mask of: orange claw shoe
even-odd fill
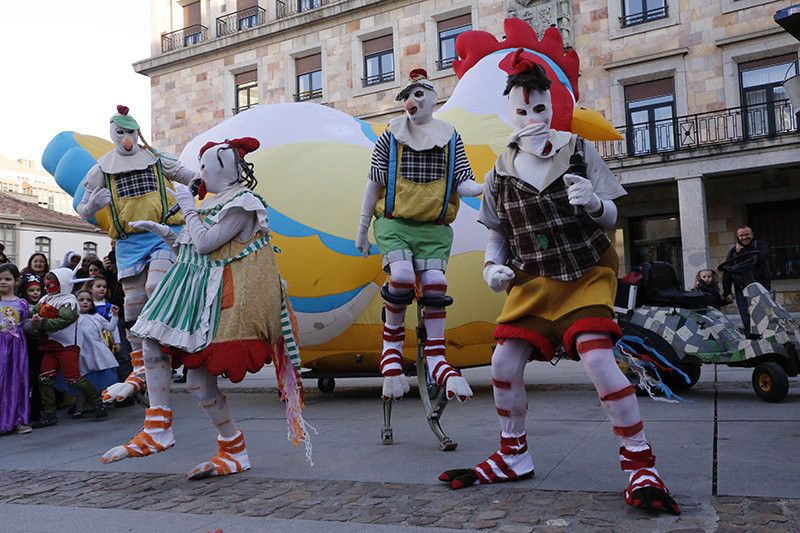
[[[243,433],[239,431],[233,437],[225,438],[218,436],[218,453],[208,461],[200,464],[193,468],[188,475],[188,479],[195,480],[244,472],[250,468],[249,458],[246,449]]]
[[[126,445],[114,447],[105,453],[101,459],[101,463],[105,464],[115,462],[130,457],[142,457],[162,452],[175,445],[175,441],[172,429],[172,410],[166,407],[155,407],[147,408],[143,431],[138,434]]]

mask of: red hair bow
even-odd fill
[[[201,158],[205,151],[214,146],[221,145],[228,145],[236,149],[240,157],[242,158],[247,154],[255,151],[260,147],[260,143],[257,139],[250,137],[245,137],[236,139],[217,142],[210,141],[201,147],[199,154]]]

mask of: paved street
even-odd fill
[[[305,463],[302,450],[290,447],[270,368],[236,386],[226,385],[233,409],[246,436],[253,469],[244,474],[210,481],[188,482],[184,474],[215,451],[214,432],[192,398],[178,385],[174,394],[176,447],[160,455],[103,466],[97,461],[103,451],[130,438],[140,427],[143,412],[138,406],[112,411],[107,421],[71,420],[62,412],[60,425],[24,435],[0,436],[0,511],[6,531],[52,531],[57,520],[61,531],[213,531],[218,528],[228,531],[402,531],[448,529],[485,529],[503,531],[644,530],[795,530],[800,516],[800,459],[796,451],[800,428],[800,383],[793,378],[789,397],[782,404],[767,404],[757,399],[750,386],[750,371],[724,368],[705,367],[701,382],[686,396],[691,402],[675,406],[640,398],[648,435],[654,446],[659,469],[684,511],[683,516],[654,515],[626,508],[621,493],[626,481],[618,466],[615,440],[579,364],[563,361],[555,368],[543,363],[528,365],[529,439],[536,464],[536,477],[524,482],[451,491],[435,477],[446,468],[473,466],[495,450],[498,428],[492,402],[488,367],[465,372],[477,395],[468,405],[449,404],[442,420],[447,433],[460,444],[454,452],[440,452],[414,395],[394,406],[394,446],[380,445],[380,379],[339,380],[332,395],[318,392],[314,381],[307,381],[307,420],[319,430],[314,439],[314,467]]]

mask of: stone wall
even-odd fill
[[[186,141],[233,114],[233,73],[258,67],[260,103],[292,102],[294,91],[294,59],[307,51],[321,51],[323,71],[323,98],[316,101],[350,114],[378,122],[388,120],[402,109],[393,98],[404,83],[408,72],[417,67],[426,67],[433,78],[441,101],[446,101],[458,81],[451,69],[440,71],[431,68],[431,57],[437,57],[438,39],[427,38],[436,24],[434,17],[451,10],[471,12],[473,26],[501,35],[505,9],[502,2],[483,0],[456,3],[450,0],[373,2],[362,8],[339,15],[320,18],[285,31],[244,42],[236,46],[219,46],[210,53],[194,56],[185,49],[185,58],[146,72],[151,76],[153,141],[158,148],[179,154]],[[353,74],[353,60],[362,61],[353,44],[359,35],[368,35],[373,31],[394,33],[395,81],[366,91],[360,86],[360,78]]]

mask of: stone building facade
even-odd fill
[[[423,66],[435,80],[443,102],[458,82],[448,64],[452,50],[449,39],[467,27],[502,35],[502,21],[507,15],[522,18],[539,31],[554,24],[582,57],[580,88],[582,104],[602,112],[623,134],[625,141],[600,143],[598,149],[629,192],[621,205],[616,241],[626,269],[642,260],[670,260],[688,287],[698,269],[718,266],[733,243],[736,228],[746,223],[773,246],[772,264],[779,278],[773,286],[779,300],[792,310],[800,310],[800,219],[791,203],[800,200],[800,143],[795,116],[780,87],[780,70],[796,69],[798,43],[773,22],[774,12],[793,3],[789,0],[506,0],[175,0],[152,0],[152,56],[133,65],[137,71],[152,78],[153,141],[159,148],[176,152],[192,137],[250,105],[308,99],[375,122],[391,118],[401,110],[393,98],[409,69]]]

